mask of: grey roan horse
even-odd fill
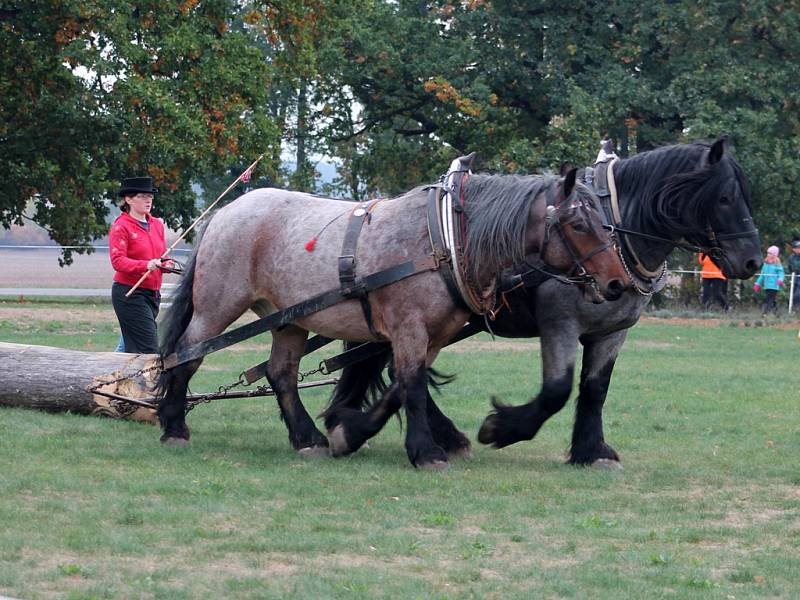
[[[259,189],[246,194],[217,212],[208,224],[188,265],[162,329],[162,357],[215,337],[250,308],[264,316],[339,286],[337,260],[353,203],[274,189]],[[452,299],[438,272],[427,270],[369,293],[368,300],[374,328],[370,330],[360,303],[353,298],[311,314],[272,332],[272,353],[266,370],[295,449],[306,453],[328,452],[328,440],[317,428],[301,403],[297,390],[298,367],[309,330],[331,338],[355,341],[389,340],[394,351],[396,381],[385,396],[393,412],[404,406],[407,414],[406,450],[413,465],[435,467],[446,465],[447,455],[432,439],[426,411],[426,372],[444,343],[464,325],[471,314]],[[564,235],[551,237],[542,260],[563,272],[572,268],[576,249],[583,246],[612,248],[609,233],[603,227],[598,200],[583,184],[576,184],[574,171],[560,183],[556,178],[471,175],[463,186],[469,242],[465,251],[469,277],[477,293],[490,288],[499,271],[529,254],[539,252],[551,223],[557,223]],[[418,188],[401,197],[376,203],[359,239],[356,263],[360,275],[371,274],[406,261],[430,257],[431,249],[426,220],[426,190]],[[163,396],[157,409],[163,430],[162,443],[183,443],[191,437],[185,419],[187,385],[203,359],[195,359],[164,371],[158,385]],[[630,281],[615,251],[596,251],[583,265],[604,295],[617,298]],[[555,214],[548,219],[547,198],[556,198]],[[303,246],[305,241],[317,236],[319,240],[312,252]]]
[[[494,334],[507,337],[540,337],[544,386],[530,403],[513,407],[493,400],[494,411],[486,417],[477,436],[480,442],[499,448],[534,437],[546,420],[563,408],[571,393],[578,343],[584,348],[572,441],[568,461],[574,464],[590,464],[600,460],[618,464],[619,455],[603,438],[602,411],[617,356],[625,340],[628,329],[636,323],[654,293],[664,285],[662,264],[681,239],[704,249],[722,269],[727,278],[748,278],[760,268],[760,241],[752,221],[749,194],[742,170],[720,139],[711,146],[700,143],[668,146],[621,160],[613,166],[623,227],[627,231],[623,254],[638,284],[616,302],[597,305],[579,301],[579,290],[550,279],[532,289],[518,289],[506,295],[510,310],[502,311],[490,325]],[[381,371],[390,358],[388,348],[384,354],[344,370],[325,415],[328,426],[335,426],[343,416],[361,409],[369,389],[382,388]],[[435,441],[451,454],[469,453],[469,440],[441,413],[429,394],[427,410]],[[648,275],[640,274],[628,249],[632,248]],[[344,447],[340,454],[357,450],[358,446]],[[472,318],[474,324],[483,325],[483,319]]]

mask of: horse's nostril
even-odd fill
[[[606,287],[606,291],[605,295],[606,299],[611,300],[617,299],[621,296],[625,289],[625,284],[621,280],[617,279],[613,279],[608,282]]]
[[[746,262],[745,268],[751,273],[755,273],[761,266],[761,261],[756,259],[751,259]]]

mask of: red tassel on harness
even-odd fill
[[[314,249],[317,241],[317,237],[312,237],[305,245],[305,250],[309,252],[313,252]]]

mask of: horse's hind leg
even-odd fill
[[[366,411],[345,406],[338,407],[335,412],[328,415],[326,419],[331,450],[334,456],[345,456],[357,451],[371,438],[378,434],[388,421],[403,406],[403,391],[396,381],[388,389],[380,399]]]
[[[164,394],[159,403],[157,412],[163,432],[160,441],[169,445],[182,445],[188,442],[190,438],[190,431],[185,421],[186,407],[186,395],[189,381],[202,363],[202,358],[194,361],[180,365],[162,375]]]
[[[276,396],[282,417],[288,429],[290,441],[294,449],[304,454],[328,454],[328,440],[316,427],[312,419],[301,402],[298,391],[297,382],[300,361],[302,357],[308,332],[292,324],[281,330],[273,332],[272,352],[268,363],[267,377]]]
[[[568,462],[572,464],[592,464],[598,461],[612,461],[618,465],[620,459],[616,451],[605,442],[602,423],[602,412],[616,358],[627,334],[627,329],[606,336],[599,340],[585,344],[579,394],[576,405],[576,413],[570,453]]]
[[[571,393],[578,339],[577,335],[571,335],[567,332],[560,334],[555,331],[548,334],[542,333],[543,385],[537,397],[529,403],[518,406],[501,405],[496,399],[492,400],[494,410],[486,417],[479,430],[478,439],[481,443],[490,444],[497,448],[502,448],[520,441],[533,439],[547,419],[561,410],[566,403]]]
[[[466,435],[458,429],[450,419],[446,416],[436,404],[429,391],[426,391],[427,399],[427,403],[426,407],[428,419],[434,441],[451,457],[470,457],[472,454],[470,441]]]

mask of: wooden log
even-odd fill
[[[157,418],[154,409],[119,401],[90,391],[92,389],[131,398],[150,398],[160,371],[156,355],[106,352],[85,352],[51,347],[0,342],[0,406],[20,407],[57,412],[68,412],[128,419],[156,424]],[[146,373],[138,373],[145,368]]]

